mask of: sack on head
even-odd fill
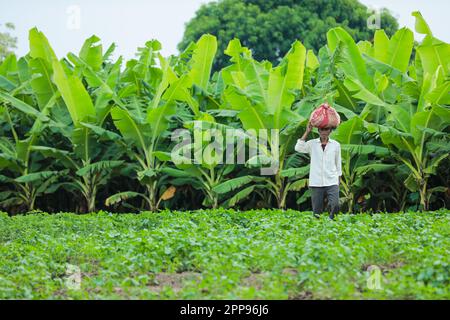
[[[313,111],[310,117],[310,121],[311,125],[318,128],[329,127],[337,127],[340,123],[340,117],[336,110],[330,106],[326,103],[324,103]]]

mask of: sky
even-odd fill
[[[12,33],[18,40],[16,52],[18,56],[24,56],[28,51],[28,31],[35,26],[47,36],[58,57],[63,57],[69,52],[78,53],[85,39],[95,34],[102,40],[104,51],[114,41],[117,46],[114,57],[121,55],[126,59],[134,58],[138,47],[144,46],[145,42],[152,39],[156,39],[163,43],[162,55],[178,54],[177,44],[181,41],[186,23],[195,16],[195,12],[204,3],[211,2],[207,0],[53,0],[0,0],[0,23],[13,22],[16,28]],[[435,36],[444,41],[450,42],[450,24],[447,16],[450,11],[450,0],[359,0],[370,8],[388,8],[399,22],[400,27],[406,26],[414,30],[414,17],[410,16],[412,11],[420,10]],[[0,30],[5,30],[2,24]]]

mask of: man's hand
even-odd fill
[[[312,131],[313,127],[310,122],[309,120],[307,126],[307,127],[305,132],[301,138],[299,139],[306,141],[306,138],[311,131]]]
[[[306,132],[309,133],[312,131],[313,127],[311,123],[309,122],[311,121],[308,121],[307,128],[306,127]]]

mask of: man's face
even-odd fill
[[[323,139],[327,139],[329,136],[331,132],[331,128],[330,127],[326,127],[324,128],[320,128],[318,129],[320,137]]]

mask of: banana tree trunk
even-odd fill
[[[35,189],[27,184],[25,188],[25,190],[26,206],[28,211],[33,211],[35,207],[35,198],[36,200],[35,193]]]
[[[422,183],[419,190],[420,196],[420,202],[421,210],[425,210],[425,211],[429,210],[429,205],[427,197],[427,181],[428,180],[424,179],[421,181]]]
[[[85,195],[86,204],[87,212],[91,213],[96,211],[96,197],[97,189],[95,185],[95,179],[90,176],[85,179],[86,189],[87,191]]]
[[[282,187],[279,192],[277,199],[277,204],[279,209],[285,209],[286,205],[287,191],[282,189],[285,189]]]
[[[217,197],[214,197],[212,204],[212,208],[215,209],[219,208],[218,207],[218,201]]]
[[[89,187],[88,192],[85,197],[86,203],[86,208],[88,213],[91,213],[96,211],[95,202],[96,204],[96,192]]]
[[[279,171],[275,177],[275,193],[277,204],[278,209],[284,209],[286,205],[286,201],[287,191],[285,193],[285,187],[283,178],[280,175],[280,169]]]
[[[152,212],[156,212],[158,209],[157,200],[157,195],[156,182],[152,182],[151,184],[147,185],[147,189],[149,198],[149,210]]]
[[[95,195],[91,195],[86,199],[87,203],[87,210],[90,214],[91,213],[96,211],[95,203],[96,201],[96,197]]]
[[[349,193],[348,199],[349,199],[348,201],[349,213],[353,213],[354,201],[354,197],[353,193]]]

